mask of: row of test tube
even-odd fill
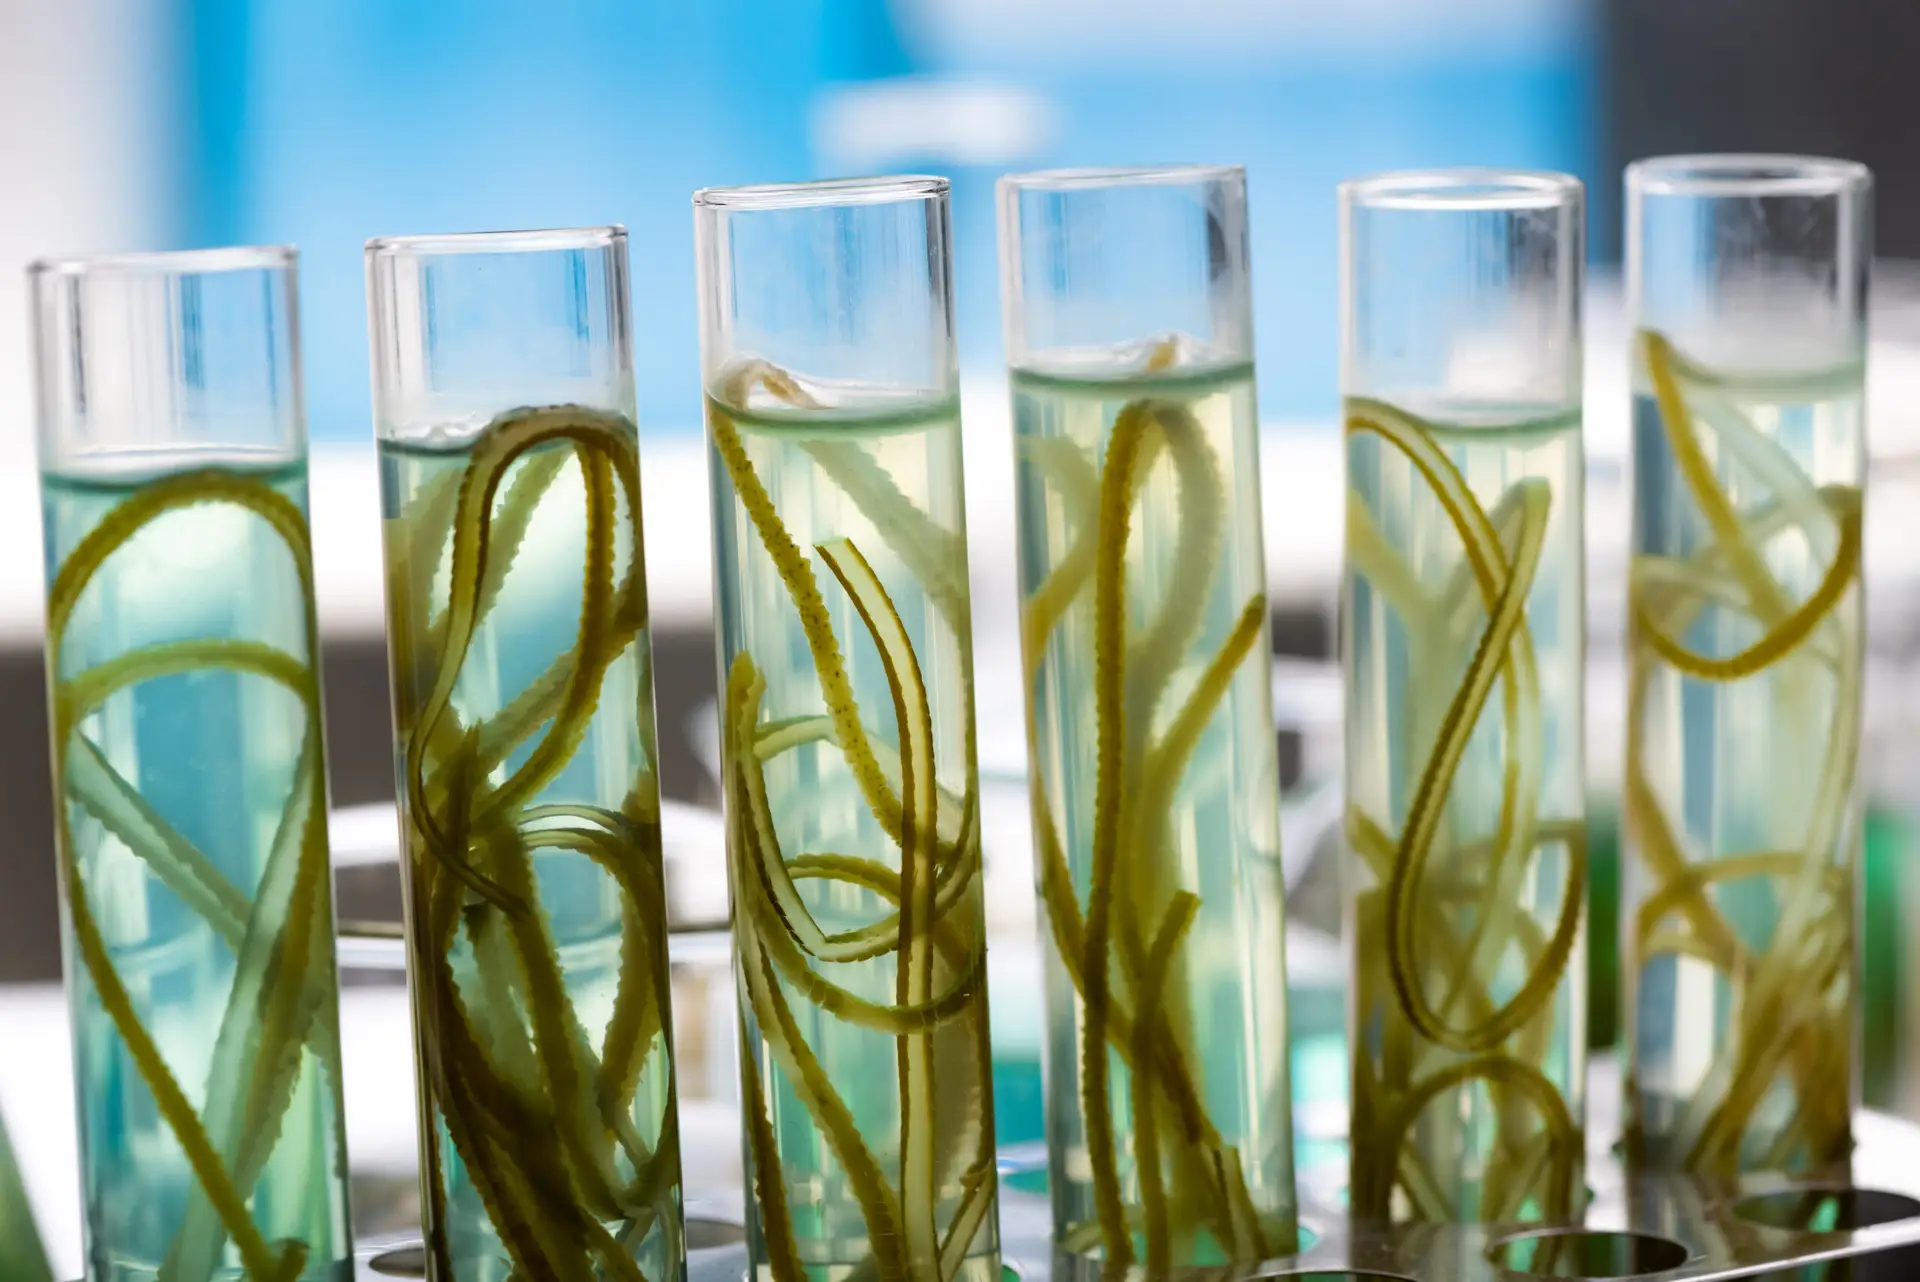
[[[999,1268],[986,939],[947,184],[935,177],[705,190],[694,196],[750,1249],[757,1277],[995,1282]],[[284,248],[50,261],[33,267],[56,813],[73,1015],[90,1279],[340,1280],[351,1266],[294,255]],[[672,1278],[684,1273],[668,954],[625,237],[619,229],[448,235],[370,241],[366,250],[429,1275],[443,1281]],[[1275,751],[1244,175],[1237,167],[1062,171],[1003,179],[1001,233],[1036,876],[1045,958],[1047,1131],[1058,1268],[1069,1277],[1288,1257],[1297,1250]],[[1388,175],[1341,187],[1351,1204],[1368,1221],[1576,1222],[1581,1212],[1586,1082],[1582,188],[1561,175],[1461,171]],[[1851,1103],[1868,175],[1839,161],[1722,156],[1644,161],[1628,171],[1629,320],[1635,329],[1626,840],[1630,1156],[1711,1176],[1844,1160]],[[651,530],[656,560],[704,532]]]

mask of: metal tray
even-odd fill
[[[1331,1171],[1304,1173],[1302,1223],[1314,1239],[1303,1253],[1242,1270],[1192,1270],[1194,1277],[1327,1282],[1506,1282],[1535,1277],[1571,1279],[1628,1278],[1662,1282],[1703,1282],[1769,1276],[1807,1282],[1850,1275],[1813,1266],[1920,1246],[1920,1126],[1877,1112],[1856,1115],[1857,1148],[1850,1171],[1828,1171],[1801,1182],[1759,1177],[1724,1186],[1675,1177],[1629,1179],[1610,1147],[1589,1154],[1590,1205],[1581,1224],[1510,1226],[1425,1225],[1394,1229],[1352,1224],[1334,1205]],[[748,1268],[739,1200],[689,1202],[690,1282],[735,1282]],[[1003,1262],[1023,1282],[1051,1282],[1050,1205],[1043,1196],[1002,1188]],[[357,1282],[422,1276],[417,1243],[396,1239],[364,1247]],[[1853,1282],[1920,1276],[1920,1265],[1903,1257],[1869,1273],[1853,1272]],[[1004,1170],[1029,1169],[1025,1153],[1002,1161]]]

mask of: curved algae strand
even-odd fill
[[[1132,1260],[1134,1225],[1140,1227],[1149,1264],[1170,1259],[1176,1236],[1189,1241],[1203,1218],[1231,1259],[1262,1259],[1292,1237],[1291,1226],[1268,1226],[1253,1208],[1235,1149],[1225,1143],[1201,1107],[1182,1033],[1161,1006],[1173,985],[1181,934],[1171,938],[1158,975],[1147,978],[1156,930],[1148,930],[1139,915],[1160,895],[1140,877],[1158,856],[1158,828],[1195,748],[1234,676],[1265,635],[1265,598],[1253,596],[1157,742],[1150,737],[1156,709],[1199,624],[1199,609],[1212,589],[1220,542],[1218,465],[1190,409],[1176,401],[1147,395],[1123,404],[1109,432],[1105,461],[1097,468],[1083,449],[1064,439],[1022,439],[1022,460],[1063,500],[1071,544],[1027,595],[1021,618],[1025,680],[1031,690],[1057,628],[1092,583],[1097,767],[1093,884],[1083,913],[1041,779],[1029,781],[1040,855],[1040,892],[1055,945],[1083,1011],[1079,1085],[1098,1220],[1067,1232],[1064,1249],[1082,1251],[1098,1246],[1110,1269]],[[1172,454],[1178,487],[1174,587],[1137,638],[1125,638],[1122,572],[1130,515],[1161,452]],[[1120,1201],[1104,1068],[1110,1053],[1128,1066],[1141,1208]],[[1163,1162],[1172,1168],[1182,1202],[1176,1207],[1160,1195]],[[1126,895],[1114,892],[1106,874],[1122,861],[1132,869]],[[1137,1003],[1123,1001],[1108,972],[1117,965]],[[1163,343],[1151,370],[1168,368],[1178,353]],[[1169,913],[1195,897],[1167,888]],[[1103,853],[1106,840],[1126,845],[1126,858]],[[1108,912],[1119,918],[1117,931],[1105,923]]]
[[[734,934],[740,976],[758,1032],[845,1171],[884,1277],[906,1276],[898,1245],[902,1242],[899,1200],[844,1102],[803,1037],[762,950],[762,937],[751,919],[752,885],[745,872],[746,859],[729,857],[729,870],[737,903],[745,905]],[[743,651],[733,660],[728,679],[729,743],[750,743],[765,684],[749,655]],[[751,848],[759,843],[748,817],[751,811],[741,767],[730,769],[729,823],[735,843]],[[773,1178],[785,1180],[776,1142],[771,1153]],[[764,1094],[751,1102],[756,1111],[766,1108]]]
[[[604,675],[645,627],[637,456],[631,424],[622,416],[578,405],[509,410],[479,433],[463,466],[433,479],[412,496],[388,545],[395,564],[395,669],[428,673],[424,689],[402,689],[403,771],[410,836],[411,949],[422,1000],[422,1058],[432,1106],[511,1265],[529,1276],[588,1279],[597,1267],[610,1277],[640,1282],[644,1275],[631,1253],[663,1222],[658,1205],[678,1183],[677,1129],[667,1115],[652,1146],[643,1141],[630,1112],[649,1046],[668,1039],[663,894],[657,883],[657,827],[628,818],[656,811],[649,761],[618,806],[531,803],[573,758],[597,710]],[[580,614],[572,648],[486,719],[467,721],[452,703],[480,627],[492,614],[537,509],[548,500],[569,456],[577,463],[585,522]],[[587,858],[604,872],[621,900],[621,961],[603,1045],[590,1042],[573,1007],[532,861],[544,849]],[[428,1253],[453,1277],[444,1171],[435,1141],[427,1139]],[[426,589],[416,579],[445,561],[445,605],[415,628],[408,625]],[[473,942],[469,980],[456,973],[451,951],[462,929]],[[670,1062],[662,1061],[668,1112],[674,1096]],[[668,1255],[678,1255],[677,1232],[669,1224]]]
[[[967,726],[965,794],[957,797],[936,779],[931,700],[918,655],[891,595],[860,547],[842,537],[802,551],[757,474],[733,415],[756,387],[793,409],[822,409],[796,378],[764,362],[750,360],[725,373],[708,399],[708,423],[717,461],[800,622],[825,714],[763,723],[760,711],[765,679],[744,647],[728,660],[723,735],[735,935],[743,1013],[841,1167],[865,1225],[869,1254],[853,1276],[951,1282],[992,1210],[995,1181],[990,1110],[981,1095],[988,1072],[984,994],[984,940],[961,908],[977,904],[980,858],[971,725]],[[898,870],[876,859],[822,850],[788,856],[781,848],[762,768],[781,754],[810,743],[830,746],[844,759],[873,818],[898,852]],[[862,450],[808,449],[812,463],[860,510],[961,642],[967,635],[965,587],[956,565],[960,537],[935,525]],[[895,1039],[900,1097],[898,1181],[891,1180],[803,1032],[788,994],[826,1018],[879,1031]],[[802,1257],[760,1064],[743,1067],[753,1179],[767,1266],[778,1282],[802,1282]],[[825,566],[880,660],[900,749],[896,755],[865,723],[848,674],[846,640],[836,634],[812,557]],[[957,1137],[935,1129],[943,1111],[933,1038],[964,1020],[977,1062]],[[861,886],[891,907],[871,921],[830,933],[814,918],[797,884],[813,878]],[[827,979],[822,968],[885,958],[894,962],[894,1001],[873,1001]],[[964,1162],[960,1195],[941,1226],[943,1172]],[[960,680],[971,690],[963,654]]]
[[[930,934],[933,886],[933,832],[937,805],[929,696],[908,635],[879,577],[851,541],[842,538],[816,548],[854,605],[877,648],[893,698],[902,749],[902,797],[900,940],[896,1001],[904,1008],[931,997],[931,955],[923,936]],[[900,1130],[902,1203],[908,1268],[917,1275],[937,1274],[939,1249],[934,1225],[936,1172],[933,1145],[933,1070],[930,1042],[924,1027],[907,1035],[901,1048],[900,1069],[903,1103]]]
[[[1115,869],[1122,828],[1122,746],[1126,655],[1124,558],[1131,518],[1132,475],[1149,409],[1137,401],[1121,411],[1111,432],[1101,483],[1094,580],[1094,700],[1096,736],[1094,823],[1082,969],[1085,1012],[1080,1059],[1083,1116],[1104,1256],[1110,1269],[1131,1263],[1133,1251],[1119,1188],[1108,1093],[1109,945]]]
[[[69,676],[61,671],[70,622],[84,591],[117,552],[148,526],[174,512],[210,504],[232,505],[260,519],[286,547],[308,612],[307,640],[312,645],[310,552],[305,518],[296,506],[261,480],[221,469],[197,469],[154,480],[116,506],[67,554],[49,587],[48,626],[57,774],[64,796],[55,807],[57,841],[74,943],[92,986],[193,1172],[188,1207],[160,1275],[195,1282],[210,1275],[223,1242],[229,1239],[254,1277],[290,1280],[303,1271],[311,1246],[294,1238],[269,1247],[245,1206],[245,1195],[277,1143],[305,1042],[312,1040],[322,1072],[338,1077],[337,1039],[312,1025],[331,985],[323,806],[319,803],[318,696],[309,664],[245,642],[185,641],[125,655]],[[255,900],[250,900],[143,800],[78,728],[83,717],[112,693],[160,677],[212,667],[254,672],[287,685],[306,717],[304,747]],[[237,951],[237,964],[215,1049],[205,1118],[196,1114],[134,1008],[95,919],[73,845],[68,800],[95,814]]]
[[[1443,720],[1429,763],[1419,782],[1403,836],[1403,852],[1389,881],[1388,972],[1405,1015],[1423,1037],[1462,1053],[1488,1051],[1529,1018],[1558,980],[1532,988],[1480,1028],[1461,1031],[1448,1026],[1413,979],[1411,914],[1453,772],[1477,721],[1480,706],[1463,707],[1470,685],[1504,672],[1503,705],[1507,731],[1516,745],[1504,754],[1500,823],[1494,850],[1502,868],[1531,855],[1537,796],[1532,774],[1537,768],[1538,687],[1530,634],[1521,614],[1531,587],[1531,567],[1517,584],[1509,574],[1493,518],[1483,510],[1452,463],[1432,439],[1430,426],[1384,403],[1355,398],[1348,410],[1346,432],[1373,434],[1401,454],[1429,486],[1462,543],[1491,620],[1497,618],[1505,604],[1512,617],[1501,629],[1509,640],[1497,650],[1486,645],[1493,628],[1482,634],[1473,663]],[[1517,546],[1523,549],[1543,537],[1551,497],[1540,482],[1522,482],[1500,504],[1518,504],[1524,512]],[[1579,898],[1569,893],[1564,914],[1577,925]]]
[[[1376,437],[1382,449],[1397,452],[1436,501],[1464,554],[1450,584],[1436,594],[1402,561],[1361,502],[1349,503],[1348,574],[1363,578],[1419,644],[1460,611],[1465,593],[1475,595],[1484,617],[1458,683],[1415,692],[1439,725],[1423,759],[1413,763],[1415,787],[1400,834],[1394,837],[1354,805],[1348,815],[1349,843],[1373,874],[1379,889],[1362,893],[1357,912],[1359,1011],[1385,1010],[1381,1044],[1356,1056],[1354,1208],[1368,1218],[1388,1218],[1395,1186],[1405,1188],[1417,1215],[1445,1219],[1459,1213],[1452,1196],[1412,1139],[1413,1124],[1431,1102],[1476,1080],[1489,1092],[1500,1126],[1479,1213],[1517,1214],[1538,1193],[1537,1213],[1557,1219],[1571,1212],[1582,1136],[1558,1088],[1542,1071],[1549,1045],[1546,1017],[1567,974],[1582,919],[1585,843],[1578,825],[1538,820],[1539,685],[1526,615],[1554,498],[1546,481],[1524,478],[1508,487],[1490,512],[1482,506],[1425,421],[1380,401],[1350,399],[1345,432]],[[1441,835],[1440,822],[1466,751],[1497,683],[1504,740],[1499,814],[1492,837],[1469,848]],[[1565,889],[1551,934],[1545,935],[1516,898],[1521,875],[1550,843],[1567,852]],[[1454,887],[1428,872],[1437,848],[1447,848],[1452,867],[1486,867],[1480,878]],[[1525,969],[1495,992],[1495,966],[1518,944]],[[1453,904],[1477,904],[1471,929],[1457,934],[1449,913]],[[1441,976],[1443,1000],[1435,1006],[1419,977]],[[1424,1068],[1432,1049],[1463,1057]],[[1462,1026],[1450,1018],[1463,1008],[1470,1022]],[[1384,935],[1383,949],[1364,942]]]
[[[1850,484],[1816,485],[1779,442],[1760,432],[1730,400],[1736,383],[1686,362],[1664,335],[1643,330],[1636,347],[1678,475],[1712,537],[1709,545],[1683,558],[1639,553],[1630,576],[1630,674],[1628,712],[1628,831],[1640,859],[1656,879],[1637,923],[1635,966],[1662,955],[1692,957],[1724,974],[1738,1001],[1730,1033],[1663,1140],[1676,1161],[1691,1169],[1732,1176],[1751,1164],[1750,1131],[1766,1098],[1784,1076],[1795,1102],[1789,1117],[1771,1136],[1754,1136],[1759,1161],[1769,1170],[1842,1156],[1851,1132],[1845,1109],[1825,1106],[1837,1066],[1842,1077],[1851,1034],[1843,1012],[1828,1014],[1836,1000],[1844,1007],[1852,907],[1831,889],[1846,832],[1858,739],[1859,643],[1844,607],[1859,589],[1860,489]],[[1804,656],[1833,672],[1831,711],[1805,731],[1827,745],[1800,848],[1752,855],[1691,852],[1668,819],[1641,748],[1649,682],[1661,668],[1693,680],[1724,685],[1778,671],[1790,677],[1779,699],[1802,699],[1810,693]],[[1720,879],[1776,880],[1785,905],[1765,947],[1752,950],[1707,890]],[[1698,654],[1680,640],[1702,610],[1732,610],[1757,624],[1758,636],[1729,656]],[[1784,531],[1797,532],[1825,568],[1797,604],[1766,563],[1765,542]],[[1706,432],[1758,482],[1758,499],[1737,499],[1717,476],[1701,436]],[[1629,1135],[1635,1151],[1646,1156],[1651,1141],[1637,1116]]]

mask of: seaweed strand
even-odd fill
[[[308,665],[255,642],[179,641],[124,655],[69,676],[61,663],[72,617],[86,588],[120,548],[170,513],[210,504],[231,505],[260,519],[286,547],[308,610],[313,600],[305,519],[294,504],[257,479],[218,469],[198,469],[155,480],[115,507],[64,559],[48,592],[57,774],[68,801],[96,816],[236,950],[238,962],[215,1051],[205,1114],[197,1116],[135,1011],[95,921],[73,842],[67,803],[55,806],[58,843],[75,944],[92,985],[195,1174],[187,1211],[160,1276],[197,1282],[213,1269],[222,1239],[231,1238],[249,1269],[262,1279],[291,1279],[303,1271],[311,1246],[293,1239],[269,1248],[245,1206],[247,1194],[275,1144],[300,1064],[302,1042],[312,1039],[322,1069],[338,1077],[337,1044],[326,1019],[314,1019],[331,986],[325,846],[319,788],[317,688]],[[255,903],[233,886],[119,775],[80,730],[81,720],[112,694],[149,680],[210,667],[257,673],[286,686],[301,704],[307,737]]]
[[[1384,940],[1385,948],[1359,947],[1358,1011],[1375,1011],[1389,997],[1376,1046],[1355,1060],[1354,1206],[1363,1216],[1386,1218],[1397,1184],[1422,1218],[1451,1218],[1459,1207],[1410,1134],[1423,1109],[1443,1095],[1478,1080],[1488,1091],[1499,1124],[1479,1214],[1515,1214],[1537,1189],[1540,1215],[1556,1220],[1572,1212],[1580,1132],[1557,1088],[1540,1068],[1548,1052],[1548,1012],[1567,974],[1582,922],[1586,847],[1581,825],[1541,822],[1537,814],[1541,746],[1539,678],[1526,616],[1554,499],[1546,482],[1525,478],[1508,487],[1490,512],[1482,506],[1426,422],[1382,402],[1354,397],[1346,407],[1347,437],[1370,436],[1406,461],[1459,539],[1463,561],[1439,593],[1431,593],[1389,544],[1363,502],[1349,503],[1347,550],[1350,568],[1405,624],[1413,662],[1448,662],[1469,601],[1484,613],[1458,681],[1445,696],[1397,838],[1355,806],[1348,814],[1348,839],[1378,886],[1359,897],[1355,937]],[[1442,837],[1441,824],[1459,768],[1497,684],[1503,737],[1499,814],[1490,838],[1464,849]],[[1546,936],[1520,903],[1520,882],[1541,849],[1563,849],[1567,868],[1557,921]],[[1503,1001],[1493,993],[1494,968],[1517,943],[1524,961],[1521,981]],[[1431,866],[1443,848],[1453,868],[1485,868],[1477,879],[1448,883]],[[1449,906],[1474,905],[1472,928],[1456,933]],[[1422,1072],[1430,1047],[1460,1057]],[[1420,976],[1440,978],[1441,1001],[1433,1003]],[[1520,1103],[1538,1123],[1528,1128]]]
[[[465,467],[416,491],[395,538],[394,639],[409,828],[413,972],[420,991],[421,1057],[433,1109],[518,1277],[643,1279],[632,1251],[664,1225],[669,1260],[679,1255],[676,1223],[661,1207],[673,1200],[679,1166],[670,1061],[654,1049],[670,1042],[659,872],[656,787],[649,772],[635,776],[620,807],[533,802],[573,759],[597,711],[604,676],[645,627],[644,580],[640,564],[638,467],[631,425],[620,415],[569,405],[515,410],[499,416],[476,439]],[[485,720],[467,725],[454,706],[454,694],[482,625],[493,612],[536,511],[552,495],[570,458],[577,467],[586,527],[575,645]],[[611,1016],[598,1048],[579,1024],[539,885],[534,856],[549,849],[585,857],[605,873],[620,899],[620,963]],[[428,1141],[428,1251],[440,1269],[454,1275],[442,1162]],[[631,1113],[641,1073],[649,1062],[665,1075],[666,1113],[650,1146]],[[415,596],[444,561],[448,588],[444,606],[417,622]],[[457,974],[451,954],[462,931],[472,943],[470,979]]]
[[[1225,1143],[1202,1108],[1182,1046],[1190,1037],[1162,1006],[1185,996],[1174,976],[1181,935],[1169,941],[1165,967],[1153,978],[1145,974],[1152,950],[1136,906],[1159,902],[1171,914],[1191,893],[1173,889],[1164,860],[1164,816],[1197,745],[1236,673],[1265,637],[1266,599],[1254,595],[1157,742],[1147,738],[1163,693],[1196,634],[1219,548],[1219,470],[1196,418],[1179,402],[1143,397],[1122,406],[1110,430],[1105,461],[1099,469],[1072,442],[1047,438],[1022,440],[1023,456],[1062,497],[1077,535],[1040,584],[1028,593],[1021,620],[1026,679],[1031,688],[1054,632],[1093,580],[1097,751],[1093,884],[1083,913],[1040,777],[1029,782],[1039,849],[1040,892],[1057,949],[1084,1009],[1080,1083],[1102,1254],[1113,1268],[1132,1260],[1132,1222],[1142,1223],[1149,1259],[1170,1258],[1175,1226],[1158,1192],[1162,1161],[1176,1165],[1183,1204],[1212,1219],[1218,1240],[1234,1259],[1256,1259],[1283,1248],[1289,1233],[1270,1235],[1251,1205],[1237,1152]],[[1132,509],[1162,451],[1174,461],[1182,522],[1175,546],[1172,589],[1138,639],[1125,639],[1121,573]],[[1128,1067],[1136,1139],[1134,1161],[1146,1209],[1136,1214],[1121,1203],[1104,1081],[1109,1052]],[[1110,955],[1116,954],[1139,1009],[1131,1011],[1112,987]],[[1115,907],[1122,916],[1117,949],[1092,927]],[[1128,893],[1116,896],[1108,879],[1122,861],[1132,869]],[[1126,860],[1100,853],[1107,838],[1128,847]],[[1173,1123],[1162,1145],[1160,1111]],[[1085,1249],[1074,1232],[1068,1232],[1067,1249]]]
[[[1824,1162],[1844,1155],[1851,1132],[1844,1101],[1833,1103],[1832,1082],[1845,1077],[1851,1037],[1845,993],[1850,977],[1852,906],[1842,851],[1856,817],[1851,797],[1858,746],[1860,666],[1852,613],[1860,573],[1861,491],[1851,484],[1816,485],[1782,445],[1756,429],[1726,396],[1733,382],[1686,361],[1662,334],[1644,330],[1635,345],[1675,468],[1710,540],[1687,557],[1638,556],[1630,574],[1630,650],[1626,816],[1630,840],[1654,882],[1635,922],[1634,965],[1642,971],[1657,956],[1700,960],[1728,978],[1736,998],[1730,1030],[1704,1076],[1685,1099],[1666,1147],[1686,1168],[1730,1176],[1757,1160],[1768,1169]],[[1777,673],[1782,709],[1814,715],[1809,682],[1818,671],[1831,680],[1832,712],[1803,732],[1827,745],[1798,848],[1697,855],[1671,821],[1645,761],[1646,707],[1652,677],[1663,668],[1692,680],[1717,686]],[[1765,946],[1755,949],[1732,927],[1711,891],[1716,885],[1749,879],[1777,883],[1784,907]],[[1764,546],[1781,533],[1797,533],[1825,567],[1798,603],[1768,569]],[[1730,655],[1704,655],[1679,640],[1709,607],[1753,622],[1759,635]],[[1765,1099],[1783,1075],[1792,1090],[1790,1115],[1770,1137],[1749,1135]],[[1756,481],[1764,496],[1744,507],[1716,475],[1715,457],[1731,459]],[[1634,1150],[1644,1156],[1652,1141],[1635,1119]],[[1705,433],[1719,448],[1710,458]]]
[[[747,361],[723,375],[706,408],[714,452],[750,529],[771,562],[800,623],[825,715],[762,722],[764,679],[747,649],[728,660],[723,732],[736,961],[746,1021],[832,1151],[864,1220],[869,1260],[855,1269],[888,1282],[946,1282],[959,1272],[993,1205],[991,1115],[980,1095],[987,1072],[983,943],[969,913],[978,912],[979,838],[971,724],[964,745],[967,787],[958,798],[937,782],[930,694],[911,637],[891,595],[862,549],[842,537],[804,551],[789,532],[753,464],[734,413],[756,386],[793,409],[820,408],[796,379],[765,362]],[[809,441],[812,464],[860,509],[962,643],[968,630],[964,576],[952,562],[963,544],[903,495],[889,474],[857,447]],[[783,853],[764,771],[769,761],[806,745],[825,745],[842,757],[874,819],[899,852],[899,866],[830,851]],[[815,1012],[893,1036],[900,1111],[898,1181],[890,1179],[800,1028],[788,992]],[[764,1262],[778,1282],[803,1282],[797,1229],[782,1186],[782,1159],[763,1067],[749,1048],[742,1078],[749,1100],[748,1137]],[[899,753],[865,725],[855,692],[812,558],[817,556],[872,643],[886,677]],[[979,1061],[957,1138],[946,1131],[935,1038],[965,1020]],[[871,922],[829,933],[815,918],[799,884],[812,879],[863,887],[889,907]],[[893,1002],[867,999],[826,977],[833,966],[892,957]],[[945,1169],[961,1159],[959,1201],[941,1226]],[[963,688],[972,689],[964,646],[959,658]]]

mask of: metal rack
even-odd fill
[[[1855,1118],[1858,1146],[1850,1173],[1835,1171],[1794,1183],[1772,1176],[1721,1186],[1683,1177],[1629,1178],[1611,1148],[1590,1153],[1588,1173],[1592,1199],[1582,1227],[1432,1225],[1390,1229],[1350,1225],[1321,1183],[1310,1196],[1301,1218],[1313,1241],[1301,1254],[1233,1273],[1237,1282],[1295,1277],[1323,1282],[1509,1282],[1536,1277],[1571,1279],[1628,1278],[1662,1282],[1707,1282],[1772,1275],[1826,1262],[1875,1255],[1920,1243],[1920,1126],[1883,1114],[1865,1111]],[[738,1199],[689,1203],[690,1282],[737,1282],[748,1268]],[[1051,1282],[1050,1205],[1041,1195],[1003,1188],[1001,1219],[1004,1264],[1023,1282]],[[364,1248],[357,1282],[422,1276],[417,1245],[390,1240]],[[1227,1270],[1194,1270],[1196,1276],[1225,1279]]]

